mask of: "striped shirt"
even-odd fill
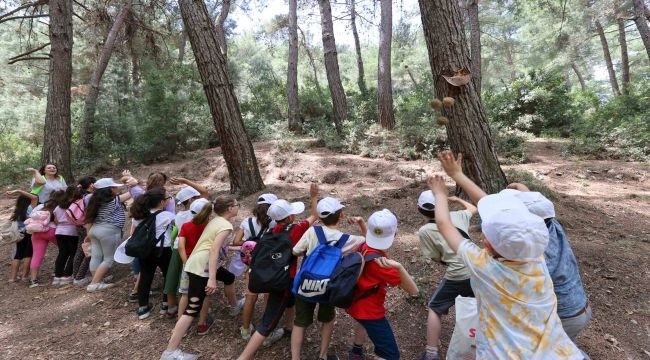
[[[122,229],[125,223],[126,218],[125,211],[120,202],[117,195],[113,200],[100,205],[97,214],[94,224],[109,224],[117,226],[118,228]]]

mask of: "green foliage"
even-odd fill
[[[538,179],[531,173],[525,170],[511,169],[506,169],[505,173],[508,183],[512,183],[514,182],[521,183],[525,185],[532,191],[536,191],[542,193],[546,197],[551,200],[557,200],[557,195],[541,181]]]
[[[37,167],[40,162],[40,147],[26,139],[20,137],[13,133],[4,132],[0,134],[0,172],[3,175],[0,180],[0,184],[5,185],[14,184],[18,184],[22,182],[27,178],[25,169],[31,167]]]
[[[527,133],[507,128],[497,123],[493,123],[491,126],[491,132],[493,144],[502,165],[513,164],[520,164],[528,161],[526,150],[526,140],[530,137]]]

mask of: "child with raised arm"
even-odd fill
[[[442,152],[438,156],[445,171],[478,205],[478,212],[482,219],[482,239],[484,250],[461,236],[451,223],[447,202],[448,190],[442,176],[437,175],[429,178],[428,183],[436,198],[436,224],[452,250],[456,251],[469,270],[472,287],[477,300],[479,313],[479,330],[477,334],[477,359],[583,359],[582,354],[565,333],[556,312],[557,301],[553,293],[552,282],[542,256],[548,242],[548,232],[542,219],[530,213],[522,202],[510,195],[504,194],[487,195],[461,171],[461,154],[457,158],[450,152]]]

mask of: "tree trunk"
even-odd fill
[[[610,52],[603,28],[601,24],[598,20],[593,20],[597,31],[600,38],[602,49],[603,47],[604,58],[608,72],[611,86],[614,95],[616,96],[620,95],[620,92],[615,72],[611,58]]]
[[[382,128],[392,130],[395,124],[393,105],[391,65],[392,22],[392,0],[380,0],[381,18],[379,30],[380,34],[379,39],[378,72],[378,112],[379,122]]]
[[[231,2],[230,0],[222,0],[221,9],[220,13],[218,17],[215,22],[215,26],[217,31],[217,35],[219,42],[222,54],[227,61],[227,43],[226,34],[224,26],[226,20],[230,10]]]
[[[511,81],[515,81],[517,77],[517,73],[514,67],[513,49],[511,43],[506,44],[506,62],[511,70],[510,76],[511,80]]]
[[[634,7],[635,21],[637,28],[639,32],[647,53],[649,61],[650,59],[650,29],[648,25],[648,20],[650,18],[646,18],[647,10],[643,0],[633,0]]]
[[[479,17],[478,0],[470,0],[468,3],[468,12],[470,25],[471,43],[471,66],[472,80],[480,98],[481,90],[481,49],[480,34]]]
[[[179,42],[178,64],[182,64],[184,59],[186,47],[187,40],[187,31],[183,30],[180,37]]]
[[[179,0],[179,5],[183,22],[195,56],[196,61],[219,140],[224,159],[228,168],[231,192],[246,195],[256,192],[264,188],[253,147],[244,127],[238,102],[231,82],[228,75],[225,59],[220,50],[219,41],[203,0]]]
[[[337,51],[336,46],[333,28],[332,15],[331,8],[329,0],[318,0],[321,17],[321,25],[325,67],[332,100],[334,123],[338,135],[342,133],[341,123],[347,118],[347,99],[341,82]]]
[[[419,0],[423,29],[437,96],[441,98],[448,96],[455,98],[455,105],[451,108],[445,108],[442,112],[449,120],[447,131],[451,148],[454,152],[463,154],[463,172],[489,194],[497,192],[505,187],[506,179],[497,159],[493,146],[485,110],[478,95],[478,91],[472,81],[462,87],[455,87],[446,82],[442,75],[449,74],[458,69],[470,68],[468,63],[470,58],[462,21],[462,14],[456,0]]]
[[[121,30],[128,13],[131,11],[132,4],[132,0],[126,0],[125,5],[118,14],[110,30],[104,43],[100,57],[91,77],[89,91],[85,98],[84,111],[82,122],[82,126],[79,145],[80,152],[85,151],[91,153],[93,152],[92,143],[92,135],[94,119],[99,93],[99,87],[104,73],[110,60],[118,34]]]
[[[309,47],[304,33],[298,25],[297,28],[300,32],[302,44],[308,57],[310,65],[311,66],[315,84],[319,95],[322,91],[318,77],[318,72],[313,54]]]
[[[364,67],[359,36],[357,29],[356,22],[356,0],[350,0],[350,23],[352,31],[357,59],[358,77],[357,82],[361,95],[367,95],[367,88],[365,80]]]
[[[72,18],[73,0],[49,0],[49,36],[51,44],[50,49],[49,78],[43,146],[42,151],[42,164],[51,163],[56,164],[61,173],[71,184],[73,180],[71,165],[71,92],[73,35]]]
[[[301,124],[299,116],[298,85],[298,43],[297,20],[297,0],[289,0],[288,28],[289,36],[288,68],[287,71],[287,82],[286,86],[288,105],[288,126],[290,131],[295,132],[301,132]]]
[[[629,94],[630,78],[630,69],[628,55],[626,36],[625,29],[625,20],[621,17],[617,17],[617,21],[619,36],[619,41],[621,52],[621,66],[622,76],[621,80],[622,92],[624,94]]]
[[[574,60],[571,63],[571,66],[577,77],[579,81],[581,88],[582,91],[586,91],[586,84],[580,70]]]

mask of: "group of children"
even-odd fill
[[[242,205],[233,196],[223,195],[210,202],[205,188],[187,179],[173,178],[170,183],[187,185],[172,198],[165,189],[166,176],[158,172],[150,175],[145,189],[127,171],[120,180],[83,178],[91,185],[69,187],[59,195],[60,190],[49,191],[49,198],[40,199],[21,191],[10,192],[20,194],[13,218],[21,224],[29,217],[24,201],[45,202],[36,211],[51,211],[53,240],[36,232],[18,243],[10,280],[16,280],[19,263],[28,254],[26,242],[32,241],[34,253],[29,266],[38,265],[31,279],[35,287],[42,257],[40,250],[43,241],[56,241],[59,247],[53,284],[68,284],[79,276],[75,264],[72,243],[80,250],[84,242],[91,242],[90,256],[80,256],[90,263],[91,277],[86,288],[90,293],[111,287],[109,271],[115,260],[134,263],[139,279],[130,297],[138,301],[137,316],[145,320],[154,309],[150,299],[151,283],[157,268],[162,271],[165,283],[160,313],[177,321],[161,359],[195,359],[199,357],[182,351],[180,345],[194,319],[198,317],[197,334],[207,334],[214,320],[208,316],[209,296],[217,292],[217,281],[223,282],[225,295],[233,317],[243,310],[240,336],[248,342],[237,359],[253,359],[258,349],[283,337],[291,337],[291,360],[300,359],[305,330],[316,318],[321,324],[318,360],[338,360],[329,350],[337,312],[335,306],[325,303],[315,304],[293,294],[291,286],[265,294],[264,312],[255,327],[252,322],[255,305],[259,295],[248,290],[249,272],[241,262],[250,258],[250,248],[267,233],[287,232],[293,248],[288,272],[292,284],[298,269],[298,258],[307,257],[323,242],[333,246],[345,237],[342,254],[357,252],[375,257],[365,264],[356,284],[354,302],[344,310],[354,321],[354,334],[347,360],[364,359],[364,342],[369,338],[378,357],[390,360],[400,358],[399,348],[386,314],[385,303],[388,288],[398,286],[412,296],[420,294],[418,288],[404,266],[388,256],[397,234],[398,219],[389,209],[374,212],[366,221],[360,217],[344,217],[345,206],[337,199],[328,197],[318,200],[319,188],[315,183],[310,186],[310,214],[304,221],[297,218],[305,211],[304,203],[287,201],[269,193],[258,196],[252,216],[244,219],[236,231],[231,224]],[[449,197],[444,178],[438,175],[428,178],[428,189],[419,196],[417,207],[427,223],[418,231],[423,255],[446,265],[448,270],[428,303],[426,345],[422,360],[440,359],[438,348],[442,317],[454,304],[456,296],[477,297],[479,319],[476,340],[476,359],[589,359],[573,342],[591,318],[591,312],[580,278],[576,261],[564,231],[555,218],[553,204],[539,193],[531,192],[522,184],[513,184],[499,194],[488,195],[461,172],[461,155],[443,152],[438,155],[443,169],[477,206],[456,197]],[[155,215],[155,227],[160,249],[149,257],[133,259],[124,254],[123,228],[126,217],[124,202],[134,198],[129,210],[133,221],[130,233],[145,219]],[[79,199],[86,203],[85,227],[66,225],[66,208]],[[469,221],[477,211],[481,218],[481,248],[469,241]],[[240,272],[245,275],[246,291],[244,298],[238,300],[233,283]],[[360,235],[343,234],[339,229],[343,221],[358,226]],[[46,169],[42,181],[66,184],[52,169]],[[231,267],[226,266],[228,249],[236,249],[242,253],[231,258]],[[449,212],[448,202],[461,204],[465,210]],[[176,202],[185,209],[175,214]],[[88,237],[78,235],[85,230]]]

